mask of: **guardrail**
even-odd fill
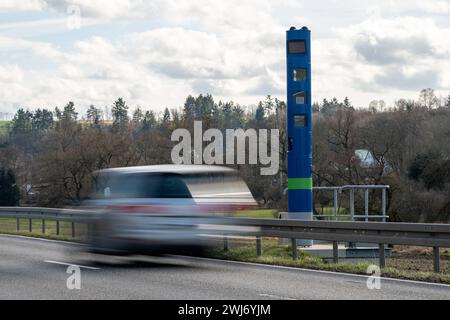
[[[440,248],[450,248],[450,225],[444,224],[424,224],[402,223],[353,222],[333,221],[315,221],[281,220],[241,219],[235,219],[229,223],[237,223],[242,226],[260,226],[260,237],[271,237],[290,238],[292,243],[292,251],[294,259],[296,259],[297,249],[296,239],[321,240],[328,240],[333,242],[333,256],[334,262],[338,263],[338,242],[358,242],[379,244],[379,259],[381,268],[385,266],[385,245],[408,245],[426,247],[433,247],[433,263],[435,272],[440,272]]]
[[[344,185],[346,186],[326,187],[313,187],[313,192],[333,192],[333,214],[329,215],[321,215],[315,214],[314,217],[319,218],[333,218],[336,220],[343,217],[348,217],[352,222],[358,219],[362,219],[368,222],[372,219],[379,220],[385,223],[389,217],[386,212],[387,200],[387,190],[391,187],[388,185]],[[378,214],[370,214],[369,209],[369,190],[381,190],[381,212]],[[349,214],[345,215],[339,214],[340,203],[339,202],[338,196],[345,191],[349,191]],[[355,192],[364,190],[364,214],[355,214]]]
[[[16,218],[16,231],[19,232],[21,231],[20,219],[28,219],[28,231],[33,233],[33,228],[32,219],[42,220],[41,233],[46,234],[46,221],[56,221],[56,235],[60,236],[60,221],[71,222],[71,234],[74,239],[75,237],[75,223],[88,223],[90,215],[89,211],[66,209],[45,208],[29,207],[0,207],[0,218]]]
[[[333,242],[333,254],[334,262],[338,263],[338,242],[361,242],[379,244],[379,260],[381,268],[385,266],[385,245],[409,245],[427,247],[433,247],[433,263],[435,272],[440,272],[440,247],[450,248],[450,225],[444,224],[383,223],[377,222],[316,221],[236,218],[227,218],[218,220],[213,218],[205,218],[199,223],[214,225],[218,223],[235,227],[228,227],[226,234],[231,235],[240,235],[256,237],[256,248],[258,256],[262,254],[262,247],[261,243],[263,237],[275,237],[292,239],[292,255],[294,259],[298,259],[297,243],[296,239],[321,240],[328,240]],[[89,223],[90,214],[88,211],[60,209],[34,208],[0,208],[0,217],[13,218],[19,219],[24,218],[29,219],[30,232],[33,219],[64,221],[72,222],[72,226],[76,223]],[[253,231],[245,231],[246,227],[253,227]],[[226,241],[224,247],[225,251],[228,246]],[[214,233],[214,227],[209,228]],[[45,233],[45,226],[41,229]],[[19,226],[16,231],[21,231]],[[74,228],[72,233],[74,237]],[[234,226],[244,227],[239,228]]]

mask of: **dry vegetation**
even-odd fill
[[[263,208],[286,210],[286,157],[285,104],[281,101],[268,97],[254,108],[243,107],[231,102],[215,102],[210,95],[195,97],[188,97],[183,107],[158,114],[138,108],[131,112],[123,99],[116,100],[111,108],[101,109],[91,106],[85,115],[78,114],[73,103],[69,103],[62,109],[57,108],[53,111],[42,109],[32,112],[20,109],[9,127],[9,132],[0,147],[0,166],[14,170],[20,190],[20,204],[25,205],[56,206],[75,205],[87,198],[95,181],[92,171],[110,167],[171,163],[170,153],[174,143],[170,141],[171,133],[175,128],[186,128],[192,131],[193,120],[203,120],[203,131],[209,128],[264,128],[280,130],[280,172],[277,176],[261,177],[258,165],[242,165],[236,166]],[[347,98],[342,102],[334,99],[314,105],[313,153],[314,165],[314,185],[319,186],[354,184],[387,184],[391,186],[388,196],[388,211],[392,221],[425,222],[449,222],[450,213],[450,100],[440,102],[431,90],[423,90],[418,101],[400,99],[391,107],[379,101],[373,102],[368,110],[355,108]],[[316,193],[316,210],[329,205],[330,195]],[[355,154],[355,150],[369,150],[373,158],[369,163],[362,161]],[[370,212],[380,212],[378,195],[374,193],[371,197]],[[357,198],[357,211],[362,205],[362,198]]]

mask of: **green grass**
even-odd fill
[[[8,134],[11,122],[10,121],[0,120],[0,136],[6,136]]]
[[[332,217],[335,214],[334,207],[316,207],[318,214],[330,216],[330,217],[321,217],[317,219],[326,220],[335,220],[335,217]],[[337,220],[350,220],[349,211],[347,208],[342,208],[342,207],[338,209],[338,215],[340,215]]]
[[[278,211],[270,209],[264,209],[260,210],[250,210],[242,211],[236,214],[237,217],[255,218],[264,219],[278,219]],[[330,217],[321,217],[322,220],[334,220],[334,217],[331,217],[334,213],[334,207],[324,207],[322,212],[322,208],[320,208],[319,213],[325,215],[329,215]],[[338,220],[350,220],[349,214],[347,208],[339,208],[339,215],[343,215]]]
[[[316,209],[320,214],[329,215],[333,215],[334,213],[334,207],[317,207]],[[342,208],[342,207],[338,209],[338,213],[341,215],[347,215],[349,214],[349,210],[346,208]]]
[[[261,219],[273,219],[278,218],[278,211],[276,210],[272,210],[268,209],[266,210],[250,210],[242,211],[236,214],[237,217],[256,218]]]

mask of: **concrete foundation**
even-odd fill
[[[339,259],[378,259],[379,257],[379,248],[376,246],[357,246],[353,248],[349,248],[344,244],[340,244],[338,247],[338,253]],[[326,260],[333,260],[333,251],[332,244],[315,244],[310,247],[300,248],[310,254],[314,256],[320,257]],[[385,252],[386,258],[390,257],[391,253],[391,249],[386,247]]]

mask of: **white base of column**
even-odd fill
[[[301,220],[312,221],[313,217],[313,213],[311,212],[289,212],[288,215],[288,219],[297,220]]]
[[[312,221],[313,219],[313,213],[311,212],[289,212],[288,215],[288,219],[293,220],[297,220]],[[313,245],[313,240],[297,240],[297,245],[301,247],[309,247]]]

